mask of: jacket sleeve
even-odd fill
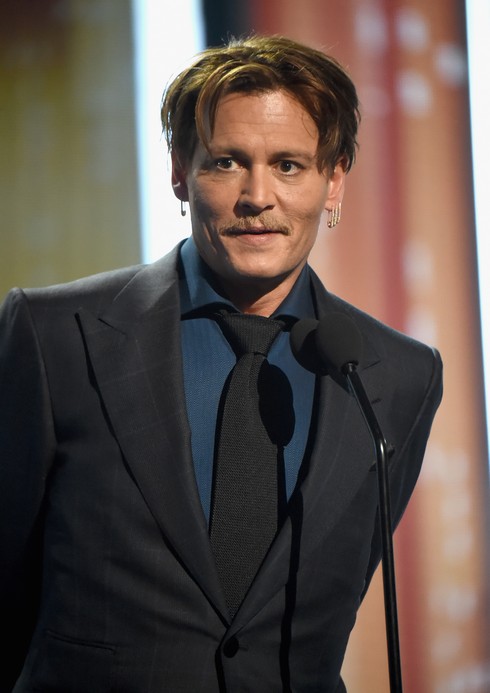
[[[434,417],[442,398],[442,362],[438,350],[432,350],[432,368],[423,397],[422,401],[404,442],[399,451],[395,451],[393,458],[389,462],[389,481],[391,512],[393,531],[397,527],[409,501],[419,475]],[[362,598],[366,593],[375,570],[382,556],[381,535],[379,517],[378,513],[372,542],[370,558]]]
[[[37,337],[26,298],[20,289],[10,291],[0,310],[0,621],[5,638],[0,657],[0,692],[11,691],[22,665],[35,621],[41,577],[41,534],[44,491],[49,470],[55,451],[55,439],[47,381]]]

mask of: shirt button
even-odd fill
[[[239,643],[238,639],[233,635],[223,646],[223,653],[226,657],[231,658],[235,656],[239,649]]]

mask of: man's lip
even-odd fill
[[[254,228],[238,229],[234,228],[226,230],[225,235],[235,236],[248,235],[255,235],[278,234],[283,234],[286,232],[280,229],[264,228],[252,227]]]

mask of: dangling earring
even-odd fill
[[[340,202],[331,210],[329,210],[329,217],[327,223],[328,228],[332,228],[336,226],[340,222],[341,216],[341,204]]]
[[[187,216],[186,215],[185,201],[181,200],[180,202],[181,208],[181,216],[183,217]]]

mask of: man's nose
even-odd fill
[[[267,209],[272,209],[275,204],[275,199],[273,182],[271,172],[264,166],[253,167],[248,170],[243,178],[238,202],[241,209],[246,213],[259,213]]]

